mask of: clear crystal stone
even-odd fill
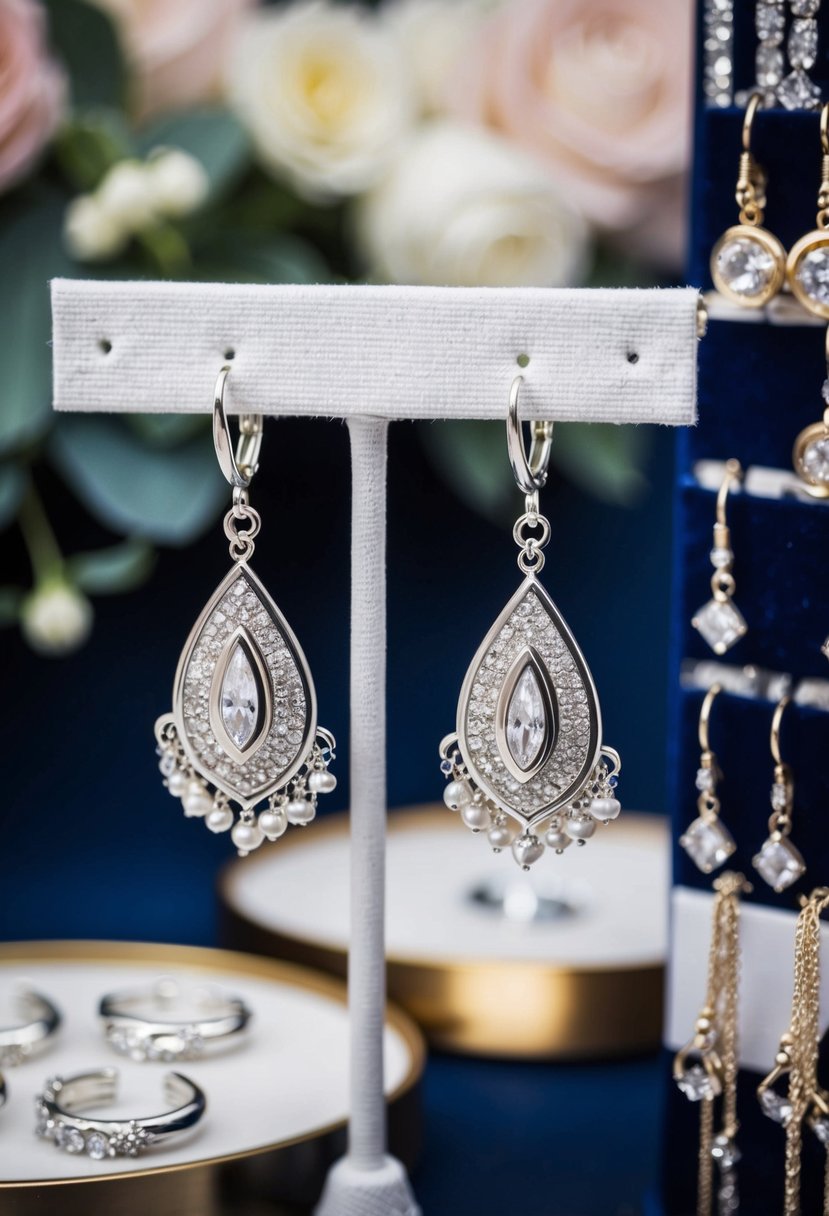
[[[816,20],[812,18],[798,18],[793,21],[787,44],[788,55],[792,67],[796,69],[811,69],[816,62],[818,45],[818,28]]]
[[[721,601],[712,599],[695,613],[692,623],[715,653],[723,654],[747,632],[747,625],[742,615],[731,600]]]
[[[730,549],[722,547],[714,547],[710,552],[710,561],[715,568],[722,568],[730,564],[733,559],[733,553]]]
[[[799,470],[806,479],[812,483],[825,485],[829,483],[829,436],[819,438],[806,445],[799,459]]]
[[[764,1089],[759,1096],[759,1102],[764,1113],[775,1122],[785,1124],[791,1116],[792,1106],[788,1098],[781,1095],[771,1089]]]
[[[58,1127],[55,1137],[55,1141],[58,1147],[71,1154],[78,1154],[84,1151],[85,1144],[83,1135],[78,1129],[62,1125]]]
[[[816,1116],[810,1122],[811,1129],[824,1147],[829,1147],[829,1118],[821,1116]]]
[[[797,18],[806,17],[814,17],[817,13],[819,9],[821,0],[791,0],[791,11],[793,16]]]
[[[695,782],[696,789],[701,792],[713,792],[715,785],[715,776],[713,768],[709,767],[700,767],[697,771]]]
[[[757,37],[760,41],[775,45],[779,45],[783,37],[785,26],[785,12],[782,6],[775,3],[766,3],[761,1],[756,7],[755,18],[755,25]]]
[[[805,872],[806,867],[802,856],[794,845],[786,838],[776,839],[770,836],[764,843],[760,851],[753,859],[754,866],[767,883],[778,893],[786,889]]]
[[[516,684],[508,705],[505,735],[510,754],[520,769],[525,772],[533,766],[544,747],[547,731],[547,718],[544,700],[535,670],[529,662],[524,668]]]
[[[86,1152],[88,1156],[94,1160],[104,1160],[109,1154],[109,1142],[106,1136],[98,1132],[93,1132],[86,1138]]]
[[[776,266],[775,260],[765,246],[759,241],[748,236],[739,236],[724,242],[716,255],[716,266],[718,274],[726,286],[736,295],[751,299],[761,295],[768,288],[774,277]]]
[[[701,1064],[694,1064],[685,1070],[681,1077],[677,1079],[678,1089],[692,1101],[700,1101],[707,1098],[715,1097],[714,1087],[710,1078]]]
[[[825,403],[829,404],[829,379],[825,379],[822,385],[821,394],[822,398]]]
[[[783,76],[784,64],[783,53],[779,47],[761,43],[757,49],[755,59],[755,66],[758,84],[762,87],[773,87],[779,84]]]
[[[781,105],[786,109],[791,111],[799,109],[817,109],[821,102],[821,90],[802,69],[796,68],[782,81],[777,90],[777,96]]]
[[[700,870],[704,873],[709,873],[725,862],[734,852],[736,848],[735,841],[728,830],[719,819],[707,820],[700,817],[694,820],[680,838],[679,843]]]
[[[256,731],[259,707],[259,697],[256,678],[247,654],[241,643],[236,642],[223,678],[221,692],[221,710],[223,723],[229,736],[240,751],[248,744]]]
[[[776,811],[781,812],[786,809],[788,802],[788,791],[786,785],[777,782],[772,785],[770,796],[771,807]]]
[[[732,1170],[741,1161],[741,1154],[735,1142],[722,1133],[716,1137],[712,1146],[711,1154],[718,1162],[722,1170]]]

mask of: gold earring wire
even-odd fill
[[[793,294],[808,312],[825,319],[829,319],[829,296],[825,287],[826,272],[829,267],[829,102],[821,109],[819,126],[821,147],[821,177],[817,200],[817,213],[814,229],[802,237],[792,246],[787,259],[786,272],[788,284]]]
[[[717,495],[715,522],[713,532],[713,546],[710,552],[710,560],[714,570],[711,579],[712,598],[696,612],[691,622],[714,652],[719,655],[726,653],[748,630],[746,622],[733,600],[736,584],[733,574],[734,553],[731,547],[731,535],[727,520],[727,501],[729,493],[742,483],[744,474],[740,462],[733,458],[726,462],[724,476]]]
[[[762,104],[761,94],[753,93],[748,102],[742,129],[742,145],[735,196],[739,209],[739,224],[727,229],[713,247],[710,262],[711,277],[717,290],[728,299],[744,307],[760,308],[779,292],[785,280],[786,256],[784,248],[778,238],[762,226],[766,204],[766,173],[755,159],[751,149],[754,120]]]
[[[698,817],[690,824],[679,840],[680,845],[703,873],[710,873],[724,863],[735,852],[736,844],[731,834],[719,818],[720,802],[717,793],[717,785],[723,779],[717,758],[710,746],[709,735],[709,721],[714,701],[721,691],[721,686],[715,683],[707,692],[702,703],[698,726],[698,736],[701,755],[696,780]]]
[[[768,826],[769,835],[758,853],[753,859],[753,865],[768,884],[778,893],[784,891],[805,873],[806,865],[802,855],[789,838],[792,824],[794,782],[790,766],[782,760],[780,745],[780,732],[784,712],[791,702],[791,697],[786,695],[778,702],[773,714],[770,735],[770,749],[774,765],[774,775],[770,795],[772,811]]]

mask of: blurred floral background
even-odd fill
[[[367,6],[312,0],[267,7],[246,0],[0,0],[0,331],[4,370],[0,417],[0,528],[20,529],[31,578],[0,588],[0,619],[43,655],[77,650],[92,630],[95,597],[136,588],[151,575],[158,547],[188,545],[216,518],[225,500],[205,419],[189,417],[52,417],[47,280],[57,276],[284,282],[361,281],[463,285],[648,285],[681,279],[690,100],[691,0],[390,0]],[[647,492],[648,429],[591,427],[559,427],[553,454],[562,477],[585,493],[619,505],[634,505]],[[419,438],[433,467],[481,515],[505,521],[514,495],[500,426],[448,423],[419,429]],[[54,477],[81,505],[108,543],[78,553],[47,512],[40,485]]]

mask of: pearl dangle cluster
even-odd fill
[[[166,787],[173,796],[181,799],[185,817],[203,818],[208,829],[216,834],[229,831],[240,857],[244,857],[259,847],[266,840],[275,841],[283,835],[289,824],[306,827],[316,816],[318,795],[332,792],[337,786],[336,776],[327,769],[334,757],[333,748],[317,740],[300,771],[283,790],[272,793],[266,807],[258,812],[250,808],[242,809],[237,820],[227,795],[221,791],[212,791],[206,780],[198,775],[187,759],[174,725],[170,720],[159,736],[159,767]]]
[[[473,833],[486,832],[487,840],[495,854],[509,847],[516,862],[527,872],[548,848],[560,856],[574,841],[581,847],[594,835],[598,823],[607,824],[621,813],[621,805],[615,794],[618,764],[603,757],[597,765],[582,792],[569,806],[551,816],[543,828],[542,838],[526,826],[523,831],[517,822],[483,794],[470,777],[459,751],[450,744],[442,749],[441,771],[448,780],[443,796],[448,809],[459,813],[463,822]]]

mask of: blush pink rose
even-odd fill
[[[630,231],[637,247],[659,261],[679,258],[685,222],[680,189],[689,158],[693,5],[690,0],[508,0],[486,24],[454,76],[447,103],[456,114],[492,126],[535,153],[550,166],[559,189],[598,227],[614,232]]]
[[[0,0],[0,190],[8,189],[26,174],[53,133],[61,116],[65,94],[65,84],[62,72],[48,54],[45,35],[45,12],[32,0]]]
[[[241,14],[253,5],[253,0],[92,0],[112,17],[118,28],[133,77],[133,108],[138,119],[145,119],[167,110],[184,108],[215,99],[220,94],[223,71]]]

